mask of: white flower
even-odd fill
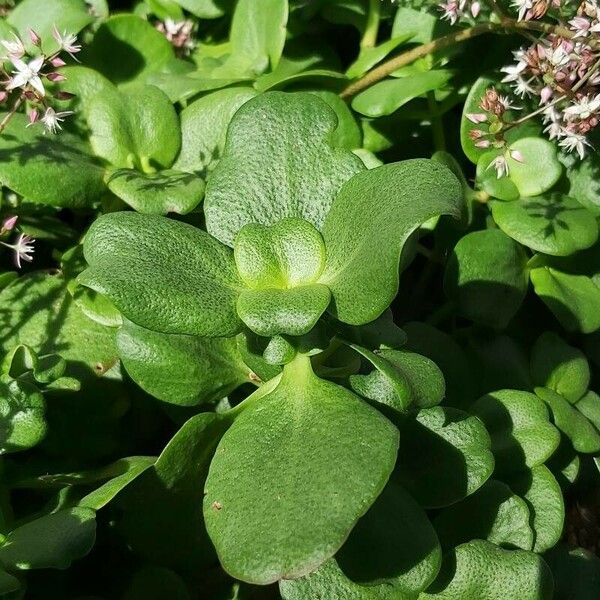
[[[581,159],[585,158],[586,146],[590,146],[590,144],[584,135],[583,135],[563,129],[561,133],[562,138],[559,142],[559,146],[563,147],[566,151],[571,152],[576,151]]]
[[[21,58],[25,53],[25,49],[23,44],[21,40],[17,35],[13,33],[14,41],[10,40],[1,40],[0,42],[4,47],[7,50],[9,58],[12,57]]]
[[[505,66],[500,69],[503,72],[507,74],[502,80],[503,83],[517,81],[521,77],[521,73],[526,69],[527,65],[524,61],[518,61],[517,64]]]
[[[492,168],[496,169],[496,174],[498,179],[509,174],[509,168],[505,156],[501,155],[495,158],[488,166],[486,170]]]
[[[586,37],[590,29],[591,23],[587,18],[580,16],[576,16],[568,22],[571,30],[575,33],[574,37]]]
[[[525,96],[529,96],[535,93],[535,89],[529,83],[534,79],[526,80],[522,77],[519,77],[513,84],[513,90],[515,94],[521,98],[524,98]]]
[[[56,112],[52,107],[48,107],[44,115],[39,121],[43,124],[46,130],[54,134],[58,132],[57,131],[62,129],[60,123],[64,121],[64,117],[74,114],[73,111],[68,111]]]
[[[519,21],[523,20],[528,10],[530,10],[533,6],[532,0],[513,0],[512,4],[510,5],[517,9],[518,9],[518,19]]]
[[[15,244],[8,244],[0,241],[0,244],[13,250],[14,252],[15,265],[20,269],[22,260],[29,262],[33,262],[33,256],[34,250],[33,245],[35,240],[29,236],[21,233]]]
[[[11,61],[16,69],[13,73],[14,77],[11,78],[5,88],[10,91],[16,88],[24,88],[29,85],[37,91],[41,96],[45,96],[45,91],[39,72],[44,63],[45,57],[41,55],[27,63],[16,57],[12,57]]]
[[[72,34],[68,34],[66,31],[61,34],[55,26],[53,28],[53,36],[59,45],[61,50],[63,50],[73,57],[76,61],[77,60],[73,55],[81,50],[81,45],[76,44],[77,40],[77,36]]]
[[[571,118],[587,119],[600,108],[600,93],[593,98],[590,96],[586,96],[564,109],[564,113],[567,118]]]

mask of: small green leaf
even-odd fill
[[[62,132],[60,136],[45,136],[38,127],[27,127],[28,121],[24,114],[14,114],[0,137],[0,179],[3,185],[33,202],[54,206],[63,206],[77,209],[88,207],[100,199],[106,188],[103,181],[104,170],[93,156],[91,148],[79,138],[67,132]]]
[[[422,594],[421,600],[499,600],[504,599],[535,600],[551,600],[553,588],[552,575],[548,567],[541,557],[532,552],[521,550],[504,550],[487,541],[475,540],[457,547],[444,561],[440,575],[427,592]]]
[[[331,142],[334,147],[349,149],[355,152],[361,148],[362,144],[362,132],[355,116],[347,104],[338,94],[325,90],[310,91],[326,102],[334,111],[338,119],[338,126],[334,131],[331,138]]]
[[[449,298],[455,302],[461,315],[478,323],[501,329],[505,327],[517,311],[526,295],[528,284],[528,273],[526,269],[527,257],[521,246],[497,229],[490,229],[470,233],[460,239],[455,247],[447,264],[444,279],[444,289]]]
[[[85,105],[85,113],[90,129],[90,142],[96,154],[106,160],[115,167],[149,169],[151,161],[164,168],[169,167],[175,159],[180,148],[179,121],[172,104],[164,93],[154,86],[134,85],[123,91],[108,88],[97,94]]]
[[[8,383],[0,382],[0,454],[22,451],[37,445],[46,435],[47,427],[45,416],[45,403],[42,395],[36,387],[24,381],[12,381]]]
[[[592,390],[590,390],[582,396],[580,400],[578,400],[575,406],[579,412],[583,414],[596,428],[600,432],[600,396]]]
[[[600,168],[600,164],[596,152],[591,152],[586,156],[584,160],[580,160],[576,155],[561,155],[560,159],[566,167],[566,173],[570,186],[568,191],[568,195],[574,198],[596,216],[600,216],[600,189],[598,183],[598,175]]]
[[[132,14],[118,14],[112,16],[103,23],[95,33],[92,43],[87,46],[84,57],[86,65],[96,70],[115,83],[122,83],[135,80],[140,81],[145,81],[149,74],[162,70],[165,65],[175,57],[173,48],[165,36],[155,29],[148,21]]]
[[[360,516],[364,514],[384,487],[395,462],[398,442],[398,432],[387,419],[346,389],[317,378],[312,372],[308,358],[299,356],[284,368],[284,377],[275,389],[242,412],[221,441],[212,462],[205,489],[204,512],[207,527],[224,569],[237,579],[266,585],[279,579],[300,577],[314,570],[337,551]]]
[[[483,424],[478,418],[456,409],[448,407],[435,407],[420,410],[414,420],[406,420],[401,427],[402,447],[399,456],[396,474],[399,480],[421,505],[427,508],[443,507],[454,503],[473,493],[483,485],[494,469],[494,458],[490,448],[490,438]]]
[[[331,300],[331,294],[327,286],[320,284],[309,284],[287,289],[258,289],[244,290],[240,293],[237,303],[237,311],[239,316],[249,329],[261,336],[269,337],[280,334],[299,336],[308,333],[316,324],[318,320],[327,308]]]
[[[362,162],[349,151],[332,147],[330,137],[337,125],[335,114],[327,104],[313,94],[297,93],[268,92],[246,102],[235,114],[228,129],[227,141],[221,160],[208,179],[204,205],[208,232],[231,247],[238,231],[248,223],[272,224],[286,217],[304,218],[320,230],[324,219],[341,185],[356,173],[364,169]]]
[[[216,401],[226,396],[237,387],[248,380],[249,371],[238,352],[235,338],[202,338],[197,336],[165,334],[145,329],[126,320],[117,334],[117,347],[124,367],[135,382],[148,393],[163,401],[184,406],[194,406],[198,404]]]
[[[78,502],[78,506],[87,508],[98,511],[109,503],[129,484],[154,464],[156,459],[154,457],[139,456],[124,458],[117,462],[122,470],[122,472],[109,480],[96,489],[85,496]]]
[[[444,548],[450,548],[473,539],[484,539],[501,546],[531,550],[534,542],[534,533],[530,525],[530,511],[524,500],[513,493],[506,484],[495,480],[488,480],[479,490],[465,499],[441,511],[433,523]]]
[[[181,150],[173,167],[181,171],[196,172],[204,175],[215,166],[222,154],[225,143],[227,128],[235,112],[246,102],[255,96],[256,92],[250,88],[236,87],[216,91],[206,95],[190,104],[181,112],[180,116],[182,137]]]
[[[228,8],[232,0],[173,0],[179,5],[192,14],[202,19],[214,19],[222,16]]]
[[[558,193],[543,195],[506,202],[502,201],[494,201],[490,203],[494,219],[498,225],[507,235],[535,251],[556,256],[566,256],[580,250],[592,246],[598,239],[598,227],[594,215],[572,198]]]
[[[552,332],[544,332],[536,341],[532,349],[531,362],[531,371],[534,384],[538,386],[552,389],[561,395],[572,403],[576,403],[585,393],[588,389],[591,375],[588,362],[584,354],[579,349],[569,345],[559,336]]]
[[[91,549],[94,543],[96,530],[95,512],[87,508],[78,507],[63,510],[43,516],[21,526],[9,533],[0,549],[0,561],[6,568],[23,570],[52,568],[65,569],[69,567],[72,561],[85,556]]]
[[[440,89],[452,78],[452,72],[445,70],[433,70],[414,74],[414,75],[397,79],[390,79],[377,83],[355,96],[352,102],[352,107],[356,112],[372,118],[390,115],[408,102],[430,91]]]
[[[188,420],[168,443],[154,465],[147,469],[124,490],[122,506],[124,510],[122,527],[128,541],[137,553],[154,563],[187,571],[202,569],[215,563],[214,551],[207,536],[202,516],[203,487],[210,461],[219,440],[231,422],[214,413],[201,413]]]
[[[530,470],[526,470],[511,476],[508,482],[512,490],[523,498],[529,507],[532,517],[531,522],[534,534],[534,543],[531,549],[538,553],[542,553],[550,549],[560,540],[563,530],[565,515],[565,507],[561,488],[549,469],[544,465],[539,465]]]
[[[497,471],[507,473],[518,471],[525,467],[532,468],[545,462],[558,447],[560,440],[560,432],[550,423],[548,409],[535,395],[528,392],[516,390],[500,390],[481,397],[472,407],[472,412],[482,420],[490,434]]]
[[[323,232],[327,254],[326,268],[320,280],[331,289],[334,303],[331,311],[339,320],[355,325],[367,323],[377,318],[389,305],[398,292],[399,280],[398,269],[402,250],[409,236],[425,221],[441,214],[450,214],[458,218],[463,196],[461,186],[449,169],[433,160],[416,159],[385,165],[356,175],[342,187],[325,220]]]
[[[111,191],[135,210],[142,213],[164,215],[168,213],[186,214],[192,211],[202,200],[204,193],[205,185],[202,179],[193,174],[174,170],[163,170],[156,173],[144,173],[131,169],[119,169],[109,174],[108,186]]]
[[[399,46],[413,37],[412,33],[404,33],[406,34],[394,37],[374,47],[367,47],[361,48],[358,58],[347,68],[346,75],[350,79],[360,77],[384,59]]]
[[[77,278],[81,283],[109,297],[126,317],[142,327],[166,333],[208,336],[232,336],[240,330],[240,322],[234,307],[242,284],[236,272],[232,251],[204,232],[190,225],[162,217],[126,212],[106,214],[96,220],[86,235],[84,247],[85,258],[91,266]]]
[[[600,433],[588,419],[559,394],[547,388],[537,387],[534,392],[549,406],[552,413],[554,423],[571,441],[575,450],[582,453],[596,453],[600,451]]]

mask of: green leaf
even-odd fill
[[[341,185],[356,173],[364,169],[361,160],[348,151],[331,147],[330,137],[337,125],[335,114],[325,103],[313,94],[297,93],[268,92],[246,102],[235,114],[228,129],[227,141],[221,160],[208,179],[204,205],[207,229],[211,235],[231,246],[238,231],[247,223],[273,224],[286,217],[298,217],[307,220],[320,230],[324,219]]]
[[[179,5],[192,14],[202,19],[214,19],[223,16],[228,7],[231,3],[231,0],[173,0]]]
[[[465,100],[460,126],[460,140],[463,152],[472,163],[477,164],[479,160],[488,150],[475,146],[475,142],[470,138],[469,133],[473,130],[480,130],[484,129],[481,124],[477,124],[470,121],[466,116],[468,114],[483,114],[480,105],[481,100],[487,89],[496,85],[497,81],[488,77],[479,77],[472,86]]]
[[[138,212],[146,214],[157,214],[162,215],[172,212],[180,214],[190,213],[203,199],[205,185],[202,179],[192,174],[174,170],[163,170],[156,173],[141,173],[132,169],[119,169],[111,173],[108,180],[108,187],[117,196]]]
[[[525,467],[532,468],[545,462],[558,447],[560,440],[559,432],[550,422],[547,407],[535,395],[528,392],[516,390],[500,390],[481,397],[472,407],[472,412],[483,421],[491,437],[497,472],[509,473],[521,470]]]
[[[531,512],[532,518],[531,523],[534,534],[534,543],[531,549],[538,553],[542,553],[550,549],[560,540],[563,530],[565,515],[565,508],[561,488],[549,469],[544,465],[539,465],[530,470],[523,471],[512,476],[508,482],[512,490],[521,496],[527,504]]]
[[[207,527],[224,569],[237,579],[266,585],[279,579],[300,577],[314,570],[338,550],[360,516],[364,514],[383,488],[393,468],[398,444],[398,431],[382,415],[345,389],[316,377],[311,370],[309,358],[300,356],[284,368],[283,378],[277,387],[241,413],[221,441],[211,465],[205,489],[204,512]]]
[[[182,171],[197,172],[203,175],[214,168],[223,152],[228,125],[236,111],[246,102],[255,96],[256,92],[250,88],[236,87],[217,91],[206,95],[188,105],[180,114],[182,140],[180,153],[173,167]]]
[[[221,399],[249,379],[249,369],[243,362],[238,350],[235,338],[203,338],[195,336],[164,334],[142,328],[129,321],[125,321],[116,338],[119,355],[127,372],[138,385],[147,392],[160,400],[183,406],[192,406]]]
[[[549,407],[552,413],[554,423],[571,441],[575,450],[582,453],[596,453],[600,451],[600,433],[588,419],[559,394],[546,388],[538,387],[535,392]]]
[[[597,308],[600,302],[600,285],[596,283],[597,279],[584,274],[564,272],[550,263],[531,269],[530,276],[535,292],[544,302],[564,327],[570,331],[580,331],[584,333],[590,333],[600,328],[600,312]]]
[[[359,125],[354,115],[346,103],[338,94],[325,90],[310,91],[323,100],[333,109],[337,116],[338,120],[338,125],[331,137],[331,142],[334,147],[343,148],[356,151],[362,147],[362,133]]]
[[[118,14],[112,16],[103,23],[96,32],[92,42],[87,47],[83,58],[86,65],[96,70],[115,83],[122,83],[135,80],[140,81],[145,81],[149,74],[162,70],[168,62],[174,59],[174,53],[173,48],[165,36],[158,31],[147,21],[132,14]]]
[[[123,471],[93,491],[86,495],[78,502],[78,506],[88,508],[97,511],[113,501],[120,492],[140,475],[154,464],[156,459],[154,457],[140,456],[120,459],[116,464]]]
[[[335,557],[336,562],[347,577],[354,582],[370,586],[386,583],[392,586],[398,597],[413,597],[426,588],[436,576],[441,563],[441,550],[436,533],[422,508],[403,488],[394,481],[390,481],[365,516],[360,519],[347,540]]]
[[[95,153],[116,167],[149,169],[152,162],[163,168],[169,167],[175,159],[180,148],[179,122],[173,106],[166,95],[156,87],[144,85],[134,85],[128,87],[126,91],[108,88],[95,95],[84,108],[90,129],[90,141]]]
[[[600,166],[597,154],[593,152],[587,155],[584,160],[579,160],[578,156],[568,155],[561,155],[560,159],[566,167],[566,173],[570,186],[568,191],[568,195],[574,198],[596,216],[600,216],[600,190],[598,186],[598,177]]]
[[[478,491],[460,502],[445,509],[432,522],[444,548],[450,548],[473,539],[484,539],[501,546],[531,550],[534,542],[534,533],[530,525],[530,512],[528,506],[523,499],[513,493],[506,484],[495,480],[488,480]]]
[[[507,162],[509,169],[509,178],[515,184],[521,197],[537,196],[552,188],[561,176],[563,168],[557,157],[557,150],[555,144],[545,139],[536,137],[524,137],[510,144]],[[515,161],[509,154],[514,152],[519,152],[522,156],[522,161]]]
[[[106,214],[96,220],[86,235],[84,253],[90,267],[79,276],[80,283],[108,296],[126,317],[140,326],[164,333],[210,336],[232,336],[240,330],[240,322],[235,309],[238,294],[242,284],[236,272],[232,251],[215,240],[208,234],[190,225],[162,217],[125,212]]]
[[[411,34],[411,42],[421,44],[426,43],[446,33],[449,28],[448,24],[440,20],[437,15],[431,13],[406,6],[399,6],[394,18],[392,29],[392,37],[403,35]]]
[[[0,137],[0,179],[3,185],[24,196],[30,201],[43,204],[73,208],[84,208],[99,200],[105,190],[103,179],[104,171],[92,154],[90,147],[79,138],[67,132],[61,132],[61,136],[52,136],[44,135],[39,127],[27,127],[28,119],[24,114],[14,114]]]
[[[259,335],[269,337],[280,334],[299,336],[308,333],[315,325],[330,303],[331,294],[327,286],[318,283],[303,285],[288,289],[260,289],[242,290],[237,302],[237,311],[240,318],[250,330]]]
[[[30,41],[29,30],[32,29],[41,37],[43,53],[47,56],[59,50],[59,46],[52,36],[55,25],[61,33],[77,34],[94,20],[85,1],[81,0],[22,0],[10,12],[6,20],[12,26],[16,29],[20,37],[29,49],[33,48]]]
[[[600,396],[590,389],[587,393],[582,396],[580,400],[578,400],[575,406],[579,412],[583,414],[596,428],[600,432]]]
[[[0,454],[22,451],[37,445],[46,435],[47,427],[45,416],[45,403],[42,395],[36,387],[26,382],[12,381],[8,383],[0,382]]]
[[[555,592],[554,599],[559,600],[590,600],[600,595],[600,558],[583,548],[570,548],[565,544],[561,544],[544,555],[552,571],[555,585]]]
[[[446,70],[433,70],[417,73],[410,76],[397,79],[388,79],[375,84],[355,96],[352,102],[352,107],[356,112],[372,118],[390,115],[404,105],[415,98],[442,87],[450,80],[453,74]]]
[[[0,561],[6,568],[23,570],[48,568],[65,569],[69,567],[72,561],[85,556],[91,549],[95,540],[96,524],[94,510],[77,507],[63,510],[43,516],[21,526],[9,533],[0,549]]]
[[[535,251],[556,256],[566,256],[580,250],[591,246],[598,240],[598,227],[594,215],[572,198],[558,193],[543,195],[506,202],[494,201],[490,203],[494,219],[498,225],[507,235]]]
[[[288,15],[288,0],[264,0],[258,4],[253,0],[238,0],[233,16],[230,34],[231,54],[223,68],[227,72],[241,73],[256,76],[270,68],[274,69],[277,65],[282,54],[286,36],[286,27]],[[219,68],[214,74],[218,76]]]
[[[487,541],[476,540],[457,547],[444,561],[440,575],[428,591],[420,596],[420,600],[438,599],[443,600],[496,600],[512,598],[522,600],[548,600],[552,598],[553,585],[551,572],[542,558],[532,552],[521,550],[504,550]]]
[[[449,214],[458,217],[463,196],[461,186],[449,169],[433,160],[415,159],[386,165],[356,175],[343,186],[325,220],[323,234],[327,251],[327,263],[320,281],[330,287],[333,297],[332,313],[341,321],[355,325],[367,323],[377,318],[390,304],[398,292],[399,280],[398,268],[403,247],[411,234],[425,221],[441,214]]]
[[[588,362],[584,354],[579,349],[569,345],[559,336],[552,332],[544,332],[536,341],[532,349],[531,362],[531,369],[533,381],[535,385],[552,389],[561,395],[572,403],[576,403],[585,393],[588,389],[591,375]]]
[[[399,36],[394,37],[374,47],[367,47],[361,48],[358,58],[347,68],[346,76],[351,79],[360,77],[375,66],[384,59],[399,46],[414,36],[410,32]]]
[[[124,511],[122,526],[128,542],[136,552],[150,561],[165,566],[190,570],[199,570],[215,563],[214,551],[207,536],[202,515],[203,484],[207,474],[210,461],[219,440],[229,425],[229,421],[214,413],[203,413],[190,418],[170,441],[164,449],[154,465],[148,469],[124,491],[123,505]]]
[[[470,233],[460,239],[447,263],[444,279],[444,289],[448,297],[456,303],[459,313],[475,322],[499,329],[505,328],[519,308],[526,295],[528,284],[528,273],[526,267],[527,257],[521,246],[497,229],[489,229]]]
[[[497,158],[507,154],[498,150],[490,150],[481,155],[477,163],[476,176],[476,184],[480,187],[488,194],[493,197],[508,201],[512,201],[518,199],[520,194],[518,188],[508,176],[498,177],[497,172],[492,163]]]
[[[483,485],[494,469],[494,458],[490,448],[490,438],[485,428],[479,419],[455,408],[438,407],[419,410],[415,419],[407,420],[401,426],[402,446],[399,456],[396,474],[400,481],[423,507],[432,508],[447,506],[460,500],[473,493]]]

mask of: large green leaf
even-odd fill
[[[96,528],[95,512],[87,508],[70,508],[43,516],[21,526],[9,533],[0,549],[0,561],[6,568],[23,570],[51,568],[64,569],[70,566],[72,561],[86,555],[94,545]]]
[[[53,30],[55,26],[61,33],[76,34],[94,20],[87,3],[83,0],[23,0],[17,4],[7,17],[7,22],[16,29],[22,40],[30,47],[29,36],[29,29],[34,30],[41,38],[43,51],[47,56],[52,54],[60,48],[53,37]]]
[[[90,267],[79,276],[80,283],[108,296],[126,317],[140,326],[165,333],[210,336],[227,336],[236,334],[241,328],[235,305],[242,284],[235,268],[232,251],[204,232],[190,225],[162,217],[125,212],[106,214],[94,222],[85,238],[84,253]]]
[[[128,541],[138,553],[157,564],[187,569],[201,569],[214,562],[214,551],[207,537],[202,515],[203,485],[211,458],[219,440],[229,425],[229,421],[213,413],[202,413],[188,420],[168,443],[154,465],[148,469],[124,491],[123,505],[124,513],[121,525]]]
[[[531,372],[534,385],[549,388],[560,394],[572,403],[576,403],[585,393],[588,389],[591,375],[589,365],[585,355],[579,349],[569,345],[559,336],[552,332],[544,332],[536,341],[533,347],[531,357]]]
[[[448,506],[473,493],[482,486],[494,471],[494,458],[490,448],[490,438],[480,419],[459,410],[447,407],[434,407],[420,410],[415,419],[407,419],[401,426],[402,445],[395,475],[420,504],[429,508]]]
[[[421,596],[419,600],[505,600],[509,599],[530,600],[550,600],[552,596],[553,584],[550,570],[541,557],[532,552],[520,550],[504,550],[487,541],[476,540],[457,547],[444,561],[438,580]]]
[[[38,444],[45,437],[47,426],[45,419],[45,403],[42,395],[36,387],[26,382],[12,381],[8,383],[0,382],[0,454],[25,450]]]
[[[346,389],[320,379],[313,375],[308,357],[300,356],[284,368],[283,379],[272,392],[258,399],[239,415],[220,443],[212,462],[205,488],[204,512],[207,528],[223,566],[234,577],[250,582],[265,584],[284,578],[300,577],[314,570],[337,551],[358,519],[364,514],[384,487],[395,462],[398,442],[398,431],[383,416]]]
[[[463,192],[458,181],[448,168],[432,160],[416,159],[385,165],[356,175],[343,186],[325,219],[323,234],[327,251],[327,263],[320,281],[330,287],[333,297],[333,313],[339,320],[355,325],[367,323],[378,317],[389,305],[398,292],[399,279],[398,270],[401,252],[409,236],[423,223],[434,216],[449,214],[459,218]]]
[[[485,539],[498,545],[531,550],[534,542],[534,533],[530,525],[530,512],[524,500],[513,493],[506,484],[495,480],[488,480],[478,491],[460,502],[445,509],[432,522],[444,548],[450,548],[473,539]]]
[[[2,184],[33,202],[55,206],[63,206],[73,208],[84,208],[99,200],[105,190],[103,180],[104,170],[92,154],[91,148],[78,137],[66,132],[61,132],[60,136],[44,135],[39,126],[27,127],[27,117],[22,114],[16,114],[11,119],[0,137],[0,180]]]
[[[178,118],[172,105],[167,96],[155,86],[135,85],[128,87],[126,91],[121,91],[114,87],[105,89],[96,94],[84,107],[90,130],[90,141],[95,153],[116,167],[150,169],[153,163],[164,168],[169,167],[175,159],[180,148],[180,132]]]
[[[285,217],[305,218],[319,230],[340,187],[354,174],[364,169],[361,161],[349,151],[331,147],[330,137],[337,124],[335,114],[324,101],[309,93],[296,93],[268,92],[246,102],[235,114],[228,129],[227,139],[221,160],[208,179],[204,205],[208,232],[231,247],[238,231],[247,223],[273,224]]]
[[[205,187],[204,181],[199,177],[193,174],[170,169],[159,171],[155,173],[142,173],[133,169],[118,169],[110,174],[108,181],[108,187],[117,196],[138,212],[146,214],[153,214],[164,215],[171,212],[181,214],[186,214],[192,211],[202,200]]]
[[[180,116],[182,137],[181,150],[173,167],[183,171],[198,172],[204,175],[215,166],[222,154],[225,143],[227,128],[235,112],[246,102],[255,96],[256,92],[250,88],[236,87],[217,91],[206,95],[190,104],[181,112]]]
[[[500,329],[505,327],[519,308],[527,292],[528,274],[526,267],[527,256],[521,246],[497,229],[489,229],[470,233],[461,238],[455,247],[447,264],[444,280],[444,288],[447,295],[455,302],[461,315],[478,323]]]
[[[111,17],[102,24],[95,34],[92,42],[86,49],[84,57],[86,65],[96,70],[115,83],[122,83],[134,80],[145,81],[149,74],[160,71],[170,61],[174,58],[173,48],[165,36],[155,29],[148,21],[132,14],[118,14]]]
[[[533,250],[551,255],[565,256],[594,245],[598,237],[598,226],[594,215],[575,200],[562,194],[554,193],[543,196],[536,196],[507,202],[501,201],[494,201],[490,203],[494,219],[500,228],[509,236]]]
[[[224,397],[241,384],[249,380],[250,369],[244,364],[238,350],[235,338],[203,338],[195,336],[166,334],[151,331],[138,326],[129,321],[125,321],[116,338],[119,355],[127,372],[140,387],[160,400],[184,406],[192,406],[205,402],[212,402]]]
[[[488,394],[480,398],[472,407],[472,412],[484,422],[491,436],[497,471],[504,472],[518,471],[526,467],[530,468],[541,464],[547,460],[558,447],[560,440],[560,432],[550,423],[548,409],[533,393],[517,390],[500,390]]]

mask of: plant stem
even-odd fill
[[[574,33],[563,27],[532,21],[518,21],[507,18],[502,18],[499,24],[488,22],[455,32],[409,50],[377,66],[360,79],[347,86],[339,95],[343,98],[349,98],[364,90],[387,77],[397,70],[427,55],[473,38],[486,33],[502,33],[508,31],[522,32],[533,31],[556,34],[569,39],[573,37]]]
[[[375,46],[379,29],[380,17],[380,10],[381,0],[369,0],[369,5],[365,30],[360,43],[361,48],[370,48]]]
[[[0,123],[0,134],[2,133],[8,124],[23,102],[24,98],[22,94],[17,99],[13,105],[12,109],[7,113]]]

